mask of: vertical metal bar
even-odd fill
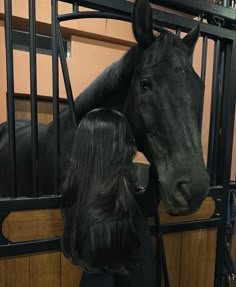
[[[217,104],[217,112],[216,129],[218,132],[218,137],[217,141],[215,145],[215,153],[217,156],[217,162],[215,162],[213,170],[213,175],[214,173],[215,178],[214,182],[218,185],[223,185],[222,174],[222,169],[221,158],[222,154],[221,149],[222,149],[221,144],[222,138],[221,140],[222,134],[221,136],[222,130],[222,121],[224,117],[227,117],[227,113],[225,116],[222,112],[224,97],[224,91],[225,71],[225,53],[226,51],[224,43],[223,44],[224,46],[221,52],[220,59],[220,71],[219,76],[220,74],[219,83],[219,96]],[[215,159],[216,161],[216,156]]]
[[[54,155],[54,192],[55,194],[59,194],[59,188],[60,166],[60,142],[59,119],[59,91],[58,68],[58,56],[57,33],[57,25],[58,1],[56,0],[51,0],[52,14],[52,68],[52,72],[53,100],[53,111],[54,133],[54,148],[55,146]]]
[[[63,46],[62,37],[60,29],[59,23],[58,21],[57,29],[57,33],[59,52],[60,60],[63,74],[66,91],[67,95],[70,112],[74,129],[78,128],[77,127],[77,123],[78,123],[76,114],[73,96],[70,80],[68,68],[66,60],[66,57]]]
[[[16,145],[15,122],[15,118],[14,95],[14,77],[13,54],[12,30],[12,4],[11,0],[4,0],[5,14],[5,31],[6,53],[6,62],[7,84],[7,109],[8,127],[9,143],[10,179],[10,185],[11,197],[13,198],[17,197],[17,189],[16,166]]]
[[[163,234],[161,228],[160,218],[159,214],[159,210],[157,210],[157,212],[154,217],[156,226],[156,233],[158,248],[158,257],[159,261],[156,263],[161,265],[158,268],[159,272],[163,273],[164,286],[166,287],[170,287],[168,272],[166,258],[165,249],[163,239]],[[160,276],[160,280],[158,285],[157,283],[157,286],[161,286],[162,278],[162,276]]]
[[[205,83],[206,73],[207,55],[208,41],[208,37],[206,36],[203,37],[202,52],[201,70],[201,78],[204,83]],[[204,99],[204,94],[203,96],[200,100],[200,104],[199,113],[198,118],[199,116],[199,128],[201,134],[202,128],[202,119],[203,115]]]
[[[158,217],[159,216],[155,215],[155,222],[156,228],[155,232],[157,248],[157,262],[156,266],[157,270],[157,286],[162,286],[162,278],[163,264],[162,247],[160,235],[161,230],[160,229],[160,224],[158,224]]]
[[[30,88],[31,110],[31,133],[32,155],[32,180],[33,196],[38,198],[38,130],[37,107],[37,79],[36,46],[35,23],[36,19],[35,0],[29,0],[29,17],[30,23],[29,27],[30,33]]]
[[[218,94],[218,79],[219,71],[220,51],[220,41],[218,38],[215,43],[214,56],[213,76],[212,87],[211,110],[210,123],[209,137],[208,150],[208,155],[207,166],[208,172],[211,178],[211,184],[213,184],[212,179],[212,170],[214,157],[214,153],[215,135],[217,131],[215,130],[216,118],[216,109]]]
[[[236,67],[236,35],[235,35],[233,43],[226,43],[226,56],[225,75],[224,92],[222,113],[221,140],[221,146],[222,158],[221,163],[223,167],[222,169],[223,177],[223,190],[222,194],[221,215],[221,220],[217,236],[216,264],[216,270],[215,287],[221,287],[223,282],[222,283],[222,278],[224,263],[224,245],[226,233],[227,225],[228,198],[229,194],[228,192],[229,188],[231,167],[232,155],[233,142],[234,124],[235,108],[236,94],[236,83],[235,79]]]
[[[207,57],[208,41],[208,37],[205,35],[203,38],[202,50],[202,54],[201,71],[201,78],[204,83],[205,83],[206,73],[206,69]]]
[[[221,170],[221,167],[219,163],[220,153],[220,146],[221,130],[222,110],[223,87],[224,81],[224,76],[225,56],[225,50],[223,45],[221,45],[220,58],[219,64],[218,85],[218,94],[216,100],[216,108],[215,127],[215,131],[214,138],[215,138],[213,150],[212,168],[211,173],[211,178],[212,184],[216,185],[220,184],[218,176],[219,174],[219,170]]]

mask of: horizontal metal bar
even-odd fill
[[[226,39],[233,40],[234,38],[234,31],[209,24],[203,23],[199,24],[199,22],[189,18],[158,10],[153,9],[153,16],[155,24],[163,25],[169,28],[174,28],[172,29],[180,28],[182,31],[187,32],[195,26],[200,24],[201,33],[207,34],[209,38],[214,38],[218,37]],[[80,5],[89,8],[105,12],[117,13],[121,15],[130,16],[133,10],[133,4],[129,2],[120,0],[113,1],[107,0],[80,0]],[[70,0],[63,1],[69,3],[73,3],[76,1]],[[222,7],[221,7],[221,9],[227,9]]]
[[[10,211],[30,210],[39,209],[49,209],[60,208],[61,206],[61,196],[56,196],[54,197],[49,197],[31,198],[27,198],[7,199],[0,199],[0,208],[1,212]]]
[[[53,208],[60,208],[62,205],[62,197],[60,196],[52,196],[50,197],[28,198],[20,197],[15,199],[5,198],[0,199],[0,208],[1,212],[9,211],[28,210]],[[215,198],[219,196],[223,190],[223,186],[217,186],[215,187],[210,187],[210,196]],[[235,182],[231,182],[229,186],[236,189],[236,184]]]
[[[190,1],[182,0],[150,0],[151,3],[161,5],[161,6],[177,10],[183,12],[185,12],[194,16],[202,15],[206,16],[210,15],[209,16],[213,15],[224,19],[233,22],[236,20],[236,11],[233,9],[224,7],[220,5],[213,3],[211,3],[205,0]]]
[[[131,17],[130,16],[120,15],[116,13],[93,11],[91,12],[75,12],[64,14],[58,16],[58,19],[60,22],[65,21],[78,19],[82,19],[97,18],[95,19],[101,18],[105,18],[118,20],[127,21],[131,21]]]
[[[212,219],[199,220],[193,221],[189,221],[177,223],[173,223],[165,224],[161,225],[160,229],[163,234],[174,233],[178,232],[182,232],[200,229],[206,229],[216,227],[218,227],[220,220],[220,218],[214,218]],[[156,231],[156,230],[155,226],[150,226],[149,229],[150,227],[151,234],[155,235]]]
[[[36,241],[16,243],[4,245],[0,245],[0,257],[8,257],[29,254],[41,252],[54,251],[60,250],[60,238],[56,238],[52,239],[38,240]]]

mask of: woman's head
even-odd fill
[[[135,250],[134,233],[134,227],[132,221],[133,215],[135,211],[135,204],[131,193],[133,188],[130,176],[132,160],[135,155],[136,150],[135,143],[132,132],[126,119],[122,114],[116,111],[103,108],[90,111],[81,121],[76,132],[71,157],[71,163],[66,175],[66,179],[63,187],[64,193],[64,207],[63,211],[65,228],[63,238],[63,242],[64,252],[66,256],[71,258],[73,262],[82,264],[90,270],[102,270],[106,269],[115,271],[119,271],[128,263],[130,255]]]
[[[89,169],[98,176],[104,176],[108,175],[115,176],[120,173],[125,172],[127,168],[129,168],[136,151],[134,139],[129,125],[125,117],[117,111],[106,109],[97,109],[88,113],[81,121],[78,127],[75,137],[72,154],[72,160],[78,169],[80,164],[85,169]]]

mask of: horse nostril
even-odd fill
[[[176,184],[177,192],[185,196],[188,196],[189,194],[189,186],[190,180],[186,178],[178,180]]]

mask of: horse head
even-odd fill
[[[208,193],[208,176],[204,165],[201,141],[197,118],[200,104],[204,91],[204,85],[193,69],[191,62],[191,58],[199,33],[199,27],[194,28],[182,39],[169,32],[162,29],[158,37],[154,36],[152,28],[152,10],[147,0],[137,0],[134,7],[133,26],[133,31],[138,44],[143,51],[142,55],[134,73],[129,95],[126,104],[125,113],[132,127],[139,150],[143,152],[154,168],[158,177],[160,193],[167,212],[172,215],[184,215],[196,211]]]

